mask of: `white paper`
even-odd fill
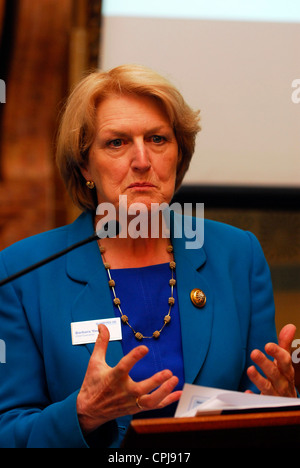
[[[283,408],[289,408],[298,407],[300,411],[300,398],[277,397],[239,392],[219,389],[188,384],[185,384],[182,395],[179,401],[175,415],[175,417],[191,417],[199,415],[212,414],[219,414],[231,411],[258,410],[267,409],[271,410]]]
[[[102,324],[106,325],[110,333],[110,341],[121,340],[122,338],[121,323],[120,318],[112,318],[110,319],[96,320],[77,322],[72,322],[71,325],[72,345],[79,345],[91,343],[95,343],[98,336],[98,325]]]

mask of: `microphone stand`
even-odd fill
[[[100,231],[95,233],[91,236],[83,240],[78,242],[63,250],[43,260],[36,263],[31,266],[24,269],[8,277],[0,282],[0,287],[1,287],[14,280],[50,262],[82,246],[99,239],[103,237],[103,234],[107,233],[108,229],[108,224],[107,222]],[[116,221],[116,237],[119,231],[119,225]]]

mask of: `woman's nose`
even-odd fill
[[[134,170],[143,171],[143,172],[149,170],[151,166],[151,164],[147,148],[144,141],[139,141],[134,144],[132,150],[132,167]]]

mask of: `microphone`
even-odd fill
[[[85,239],[76,243],[65,249],[59,252],[20,271],[8,277],[0,282],[0,287],[5,285],[14,280],[46,264],[51,262],[60,257],[82,246],[97,240],[108,237],[115,237],[119,234],[120,230],[120,226],[118,221],[110,221],[103,226],[101,230],[97,231],[92,235]]]

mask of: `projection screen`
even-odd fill
[[[103,11],[100,68],[107,69],[125,63],[137,63],[152,67],[175,83],[191,106],[201,110],[201,122],[202,130],[197,139],[196,151],[189,171],[185,179],[185,184],[226,185],[233,186],[300,187],[300,4],[298,0],[262,0],[248,1],[212,0],[208,2],[194,0],[154,0],[147,2],[136,0],[103,0]]]

